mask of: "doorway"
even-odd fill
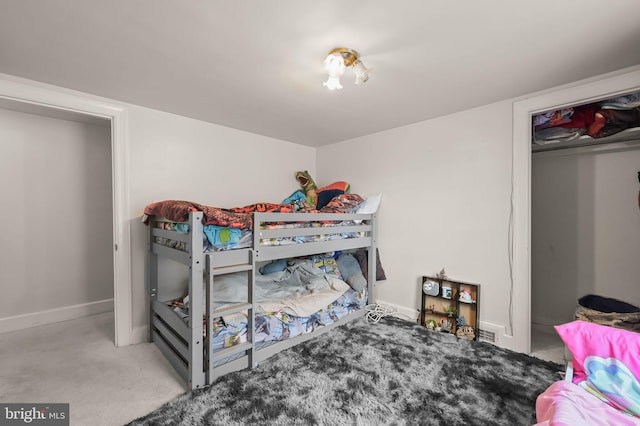
[[[113,211],[113,281],[115,334],[114,339],[116,346],[123,346],[141,341],[140,336],[134,336],[132,327],[131,284],[131,249],[129,224],[128,175],[128,147],[126,142],[127,136],[127,109],[123,106],[86,95],[71,92],[3,74],[0,78],[0,100],[20,103],[25,107],[46,109],[49,114],[72,113],[109,120],[111,132]]]
[[[66,112],[52,113],[46,109],[4,100],[0,102],[0,136],[4,153],[0,159],[0,175],[5,183],[0,190],[1,197],[6,207],[0,211],[1,222],[10,225],[5,227],[6,241],[11,242],[0,247],[0,262],[2,274],[2,290],[5,306],[0,324],[0,331],[11,331],[107,312],[113,314],[112,203],[112,169],[110,120]]]
[[[531,325],[532,321],[531,308],[531,169],[532,165],[531,140],[531,119],[534,114],[575,104],[593,102],[597,100],[640,89],[640,67],[634,67],[583,81],[519,101],[514,102],[513,117],[513,194],[512,198],[513,218],[511,238],[512,246],[512,267],[513,295],[511,304],[513,344],[512,349],[527,353],[531,353]]]

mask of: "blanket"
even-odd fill
[[[149,216],[156,216],[165,218],[172,221],[181,222],[187,221],[191,212],[203,212],[203,225],[212,225],[232,228],[247,229],[252,228],[252,212],[292,212],[293,210],[290,205],[268,204],[264,203],[240,208],[227,209],[208,206],[188,201],[176,200],[166,200],[147,205],[144,210],[145,219]]]
[[[311,260],[306,259],[296,261],[285,270],[263,275],[257,273],[254,288],[254,303],[257,303],[264,312],[275,312],[283,310],[292,315],[303,317],[310,316],[333,302],[349,289],[349,285],[335,276],[327,274],[322,270],[314,266]],[[213,297],[215,301],[223,304],[242,303],[247,301],[247,272],[242,272],[220,275],[214,279],[213,288]]]
[[[147,205],[144,210],[143,221],[146,225],[149,216],[155,216],[178,222],[187,222],[191,212],[203,212],[202,224],[241,229],[253,229],[253,212],[267,212],[290,213],[295,212],[295,208],[290,204],[257,203],[242,207],[235,207],[228,209],[209,206],[188,201],[176,200],[164,200]],[[326,213],[345,213],[354,212],[358,206],[364,202],[363,198],[356,194],[341,194],[330,201],[328,205],[322,208],[319,212]],[[317,213],[319,210],[309,210],[310,213]]]
[[[581,387],[568,381],[559,381],[554,383],[536,398],[536,414],[538,423],[533,426],[566,426],[579,425],[602,426],[616,425],[623,426],[640,426],[640,419],[629,415],[610,406]]]

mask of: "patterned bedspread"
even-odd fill
[[[146,205],[143,220],[146,224],[149,216],[162,217],[175,222],[188,222],[189,213],[203,211],[203,224],[240,229],[252,229],[253,212],[276,212],[287,213],[294,212],[295,208],[289,204],[257,203],[242,207],[236,207],[228,209],[204,205],[188,201],[176,200],[166,200]],[[365,200],[357,194],[343,194],[336,197],[320,210],[310,210],[306,212],[345,213],[353,211]]]
[[[282,310],[274,312],[260,312],[255,315],[255,344],[278,341],[312,332],[319,327],[331,324],[355,310],[364,309],[367,300],[366,289],[359,292],[350,289],[335,301],[310,316],[302,317],[291,315]],[[246,316],[242,314],[237,314],[233,316],[217,318],[214,322],[214,326],[211,344],[214,351],[246,341]]]

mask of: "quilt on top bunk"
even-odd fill
[[[365,287],[355,290],[343,280],[336,262],[331,262],[332,256],[315,256],[309,259],[293,259],[287,263],[284,269],[264,274],[257,274],[254,286],[254,302],[257,306],[255,317],[255,343],[284,340],[302,334],[312,332],[315,328],[333,323],[353,311],[364,308],[367,299]],[[218,276],[213,283],[214,309],[233,304],[246,302],[248,285],[246,271]],[[247,319],[245,314],[235,314],[217,318],[213,322],[212,345],[214,350],[234,345],[246,341]],[[186,297],[183,301],[174,301],[167,303],[186,321],[190,320],[187,316],[189,301]],[[355,275],[361,276],[361,271],[354,272],[352,265],[349,280]],[[273,262],[269,265],[276,265],[282,262]],[[354,257],[350,262],[357,262]]]
[[[162,217],[175,222],[187,222],[191,212],[203,212],[203,224],[240,229],[249,229],[253,228],[252,213],[259,212],[289,213],[298,211],[290,204],[258,203],[243,207],[236,207],[228,209],[208,206],[187,201],[175,200],[166,200],[147,205],[144,210],[144,215]],[[364,200],[360,195],[344,193],[335,197],[326,205],[319,209],[307,209],[303,212],[316,213],[346,213],[353,212]]]
[[[161,217],[171,222],[160,222],[154,225],[166,229],[185,233],[189,231],[188,219],[191,212],[203,212],[204,237],[205,250],[225,250],[252,247],[253,212],[269,212],[288,213],[295,212],[322,213],[349,213],[354,212],[364,203],[364,199],[357,194],[350,194],[344,193],[335,197],[319,210],[314,209],[296,210],[292,204],[257,203],[247,206],[228,209],[208,206],[187,201],[175,200],[167,200],[150,204],[145,208],[142,220],[146,225],[150,216]],[[341,239],[357,237],[357,233],[337,233],[309,236],[260,240],[263,245],[276,245],[291,244],[332,239]],[[165,238],[156,237],[156,241],[161,244],[170,246],[185,251],[185,243],[178,242]],[[282,224],[265,224],[263,229],[276,229],[280,227],[309,227],[309,223],[298,224],[294,223]],[[310,223],[314,226],[337,226],[354,225],[353,221],[332,222],[328,221]]]

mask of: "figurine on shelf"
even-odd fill
[[[436,330],[437,326],[437,322],[435,320],[431,319],[426,321],[426,327],[430,330]]]
[[[442,269],[437,275],[436,273],[436,278],[444,280],[449,278],[446,275],[445,270],[443,267]]]
[[[458,337],[462,337],[467,339],[470,340],[474,340],[475,338],[475,331],[473,327],[468,325],[465,326],[457,330],[456,334]]]
[[[455,316],[456,312],[455,308],[452,306],[447,306],[445,310],[445,312],[447,315],[447,316],[451,318]]]
[[[451,323],[448,319],[444,318],[441,318],[440,323],[440,327],[442,332],[451,333],[451,327],[452,329]]]
[[[464,288],[466,289],[461,289],[459,293],[459,299],[461,302],[468,303],[473,303],[473,301],[470,289]]]
[[[466,319],[463,317],[465,316],[459,315],[456,320],[458,330],[465,326],[467,325]]]

